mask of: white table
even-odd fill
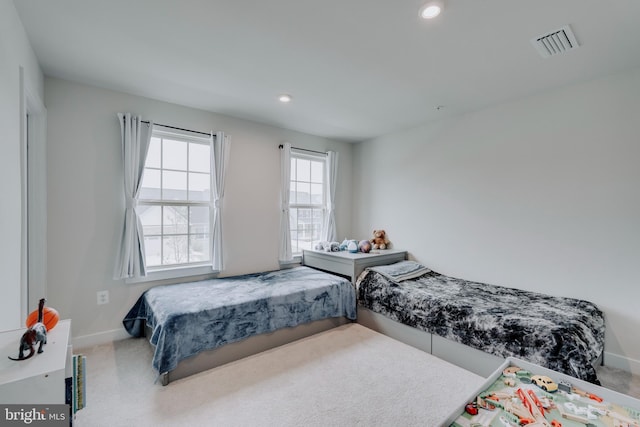
[[[378,265],[383,265],[405,260],[407,257],[407,251],[387,249],[385,250],[373,250],[369,253],[352,253],[347,251],[333,252],[328,252],[312,250],[303,250],[303,263],[304,265],[348,277],[354,285],[360,274],[365,268]]]

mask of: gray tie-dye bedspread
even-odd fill
[[[350,319],[356,319],[355,290],[349,281],[340,277],[305,267],[298,267],[276,271],[172,285],[158,286],[145,291],[123,320],[124,327],[132,335],[138,337],[144,336],[145,321],[153,331],[150,341],[155,347],[152,366],[160,373],[171,371],[177,366],[178,362],[203,350],[212,349],[252,336],[327,318],[344,316]]]
[[[362,275],[358,283],[358,304],[396,321],[500,357],[513,356],[599,385],[593,364],[604,350],[604,315],[593,303],[575,299],[556,297],[510,288],[467,281],[446,276],[431,271],[415,279],[395,282],[377,272],[369,270]]]

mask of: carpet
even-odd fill
[[[483,383],[483,378],[435,357],[357,324],[349,324],[173,382],[165,387],[155,382],[155,373],[151,370],[152,349],[144,339],[130,339],[81,350],[87,357],[87,407],[78,413],[75,422],[76,426],[373,426],[438,426]]]

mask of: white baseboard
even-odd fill
[[[75,337],[72,338],[72,343],[74,350],[113,342],[129,338],[131,337],[124,328],[117,329],[93,334]]]
[[[627,371],[635,375],[640,375],[640,361],[616,354],[607,352],[604,352],[604,365],[607,366]]]

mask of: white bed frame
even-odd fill
[[[503,363],[504,359],[473,348],[397,322],[358,305],[357,322],[373,330],[424,351],[458,366],[484,377],[488,377]]]
[[[397,322],[363,307],[357,306],[357,322],[373,330],[410,345],[486,378],[492,374],[497,368],[503,364],[505,359],[447,339]],[[603,364],[602,354],[594,363],[594,367]]]
[[[212,368],[280,346],[351,322],[353,322],[345,317],[324,319],[299,325],[295,327],[280,329],[271,333],[256,335],[234,343],[226,344],[216,349],[203,351],[192,357],[180,361],[175,369],[168,372],[160,373],[160,381],[164,387],[171,382]],[[152,330],[145,325],[146,340],[152,336]]]

